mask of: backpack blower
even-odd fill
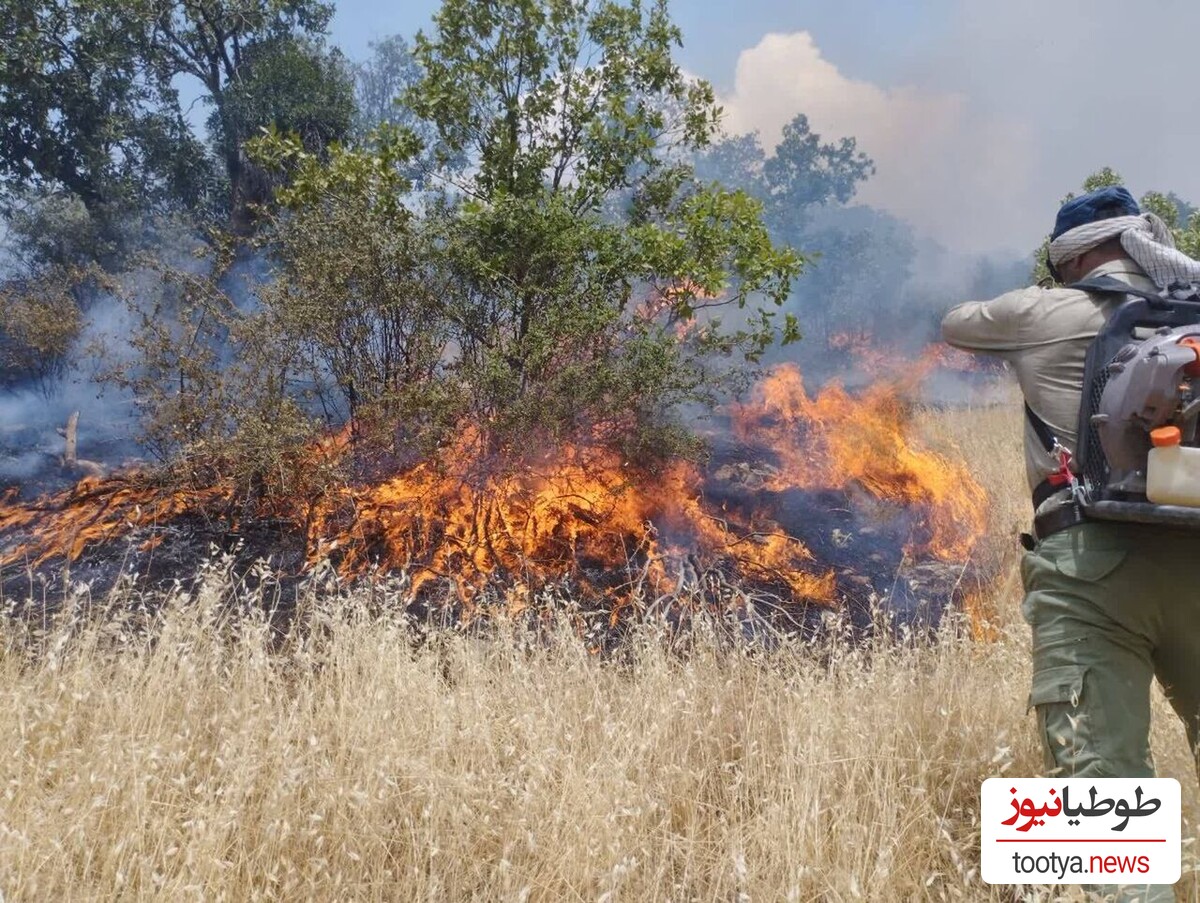
[[[1076,471],[1069,476],[1075,502],[1085,517],[1103,520],[1158,524],[1200,529],[1200,296],[1194,287],[1177,288],[1161,295],[1136,289],[1107,276],[1071,286],[1088,291],[1133,296],[1115,309],[1087,351],[1076,450]]]

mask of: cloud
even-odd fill
[[[1007,246],[1019,250],[1037,245],[1046,203],[1029,205],[1039,153],[1029,123],[1015,116],[979,113],[966,93],[906,86],[886,87],[847,76],[823,56],[811,33],[800,32],[769,35],[739,56],[732,93],[720,98],[726,111],[725,126],[732,134],[758,130],[768,151],[777,142],[784,124],[803,111],[814,130],[828,140],[852,135],[877,164],[877,174],[861,188],[858,198],[907,220],[947,246],[962,250],[981,250]]]

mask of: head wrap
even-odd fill
[[[1118,185],[1089,193],[1069,201],[1060,208],[1049,248],[1049,261],[1056,267],[1094,248],[1115,237],[1119,237],[1124,250],[1160,288],[1166,288],[1179,283],[1200,285],[1200,263],[1177,250],[1169,227],[1156,215],[1149,212],[1142,214],[1136,202],[1126,189]]]
[[[1138,216],[1141,212],[1139,206],[1127,189],[1122,186],[1110,186],[1093,191],[1065,202],[1059,210],[1051,237],[1052,241],[1072,229],[1103,219],[1128,216]]]

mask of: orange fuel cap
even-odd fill
[[[1154,446],[1159,447],[1179,445],[1181,441],[1181,430],[1176,426],[1165,426],[1154,429],[1150,433],[1151,441]]]

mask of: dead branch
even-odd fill
[[[63,469],[67,472],[83,476],[104,477],[107,473],[106,468],[99,463],[84,459],[80,459],[77,454],[79,411],[73,411],[69,418],[65,429],[60,428],[56,431],[65,438],[65,447],[61,462]]]

